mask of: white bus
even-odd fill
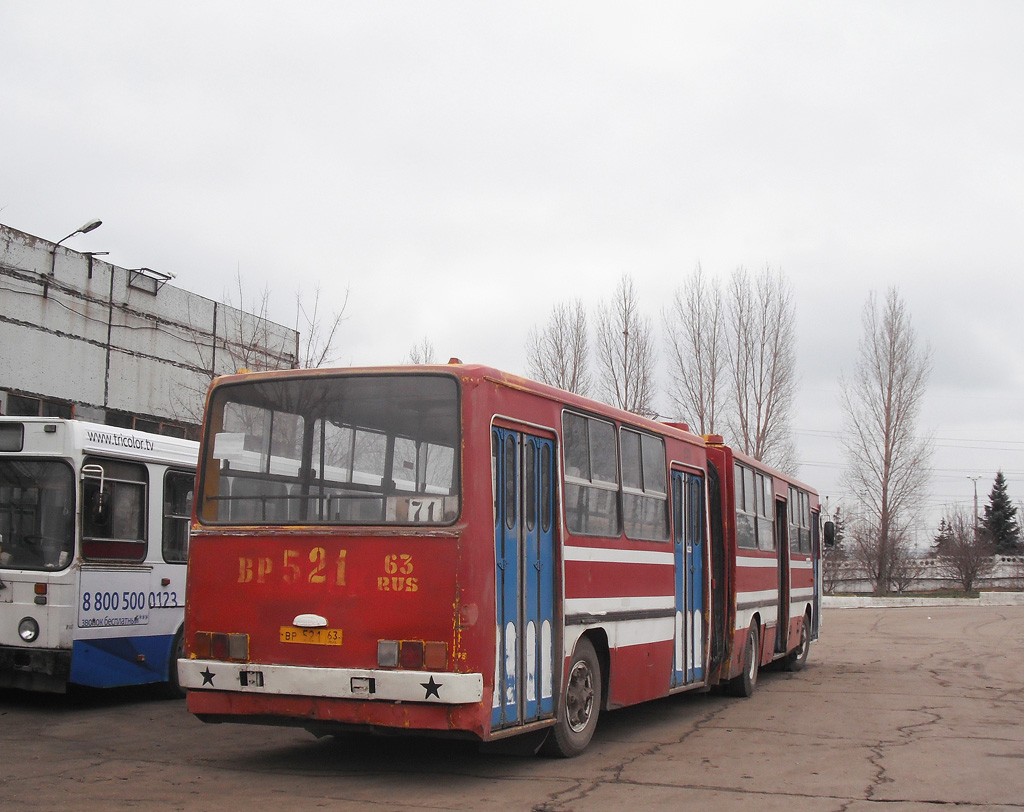
[[[0,417],[0,686],[63,693],[69,683],[99,688],[165,682],[179,695],[176,664],[181,646],[189,531],[198,443],[182,439],[66,419]]]

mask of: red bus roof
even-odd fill
[[[432,373],[453,375],[462,380],[479,380],[533,394],[585,411],[601,415],[683,440],[692,444],[705,445],[704,439],[678,424],[658,421],[518,375],[480,364],[467,364],[451,362],[447,364],[376,366],[374,367],[339,367],[275,370],[260,372],[243,372],[216,378],[210,387],[239,383],[248,379],[328,377],[337,375],[414,374]]]

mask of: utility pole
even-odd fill
[[[968,479],[972,480],[974,487],[974,530],[975,538],[977,538],[978,532],[978,506],[977,481],[982,477],[978,476],[970,477],[969,475]]]

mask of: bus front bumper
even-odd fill
[[[0,687],[60,693],[64,693],[71,669],[71,651],[64,649],[38,649],[23,647],[0,646]]]

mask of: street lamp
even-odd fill
[[[55,276],[55,256],[57,248],[66,240],[73,236],[80,233],[84,234],[92,231],[102,225],[102,221],[98,219],[94,219],[89,221],[57,242],[54,246],[51,252],[51,267],[50,276]]]

